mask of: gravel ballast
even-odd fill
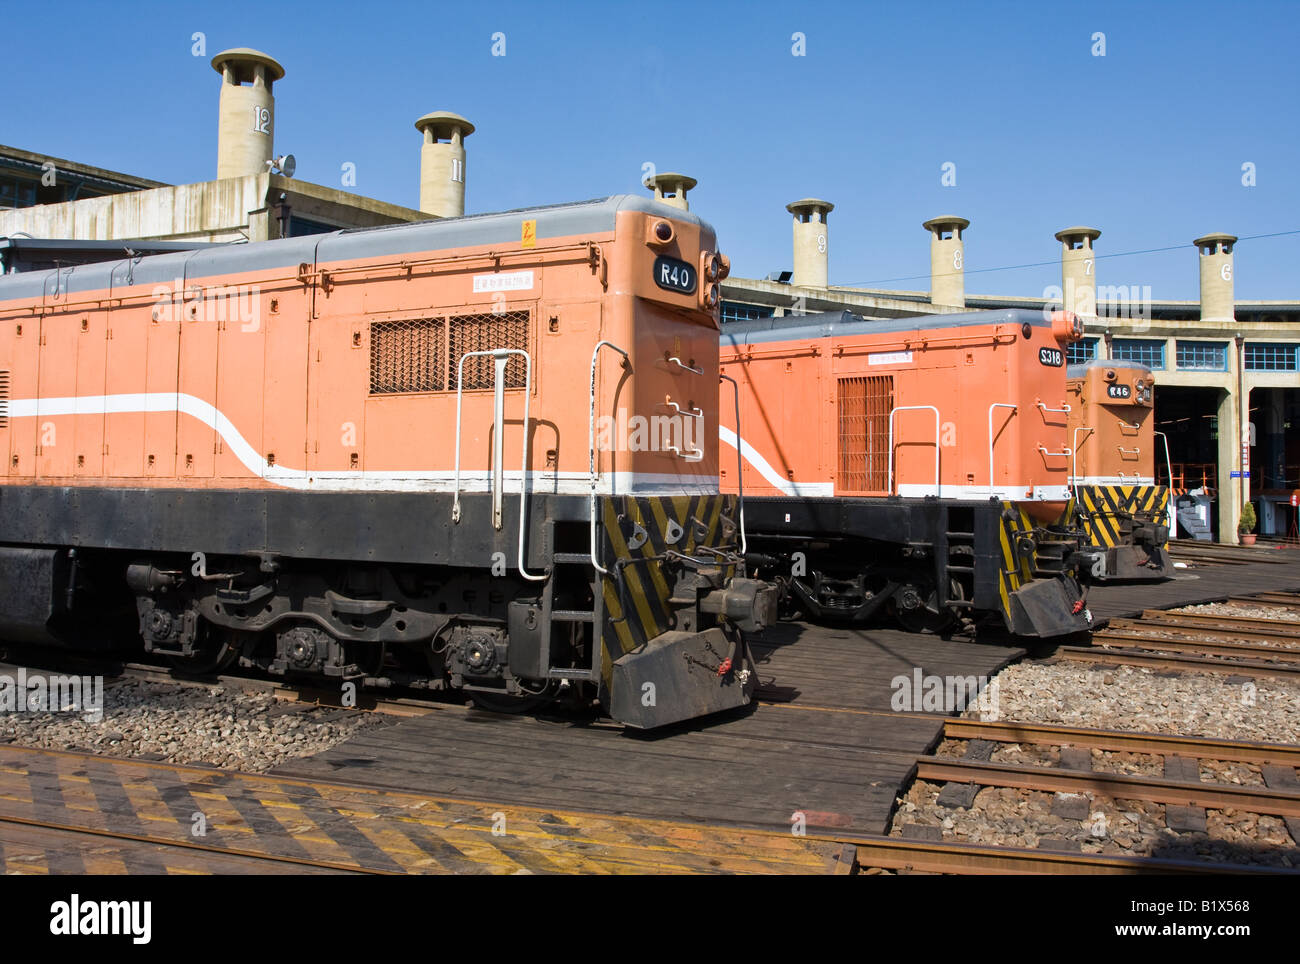
[[[890,832],[894,837],[940,833],[945,841],[1106,854],[1253,864],[1283,868],[1300,867],[1300,850],[1281,817],[1226,809],[1205,811],[1205,830],[1178,832],[1168,827],[1166,806],[1150,802],[1007,788],[981,788],[969,809],[939,806],[940,784],[916,781],[900,799]],[[1286,681],[1205,674],[1157,672],[1138,666],[1099,667],[1063,661],[1054,663],[1020,663],[1007,668],[997,678],[997,720],[1271,743],[1300,744],[1300,685]],[[1165,762],[1159,754],[1090,751],[1094,771],[1161,777]],[[1202,781],[1244,786],[1265,785],[1259,766],[1202,759],[1198,768]],[[1059,747],[1022,744],[996,744],[991,762],[1056,767],[1061,761]],[[963,756],[967,741],[945,741],[935,752],[941,756]]]
[[[268,692],[246,692],[235,687],[146,681],[126,679],[104,683],[102,714],[57,713],[21,711],[0,713],[0,743],[39,748],[80,750],[116,757],[133,757],[183,764],[201,764],[255,772],[270,769],[292,759],[313,755],[345,741],[363,729],[385,723],[379,715],[355,710],[327,708],[277,699]]]
[[[1246,618],[1278,620],[1288,622],[1300,623],[1300,610],[1287,607],[1270,605],[1266,602],[1248,603],[1211,603],[1190,605],[1170,610],[1171,613],[1232,618]]]

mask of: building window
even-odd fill
[[[1165,366],[1165,344],[1164,340],[1142,339],[1127,339],[1115,338],[1112,343],[1112,357],[1118,360],[1134,361],[1155,370],[1163,370]]]
[[[1184,341],[1180,339],[1176,344],[1176,368],[1183,370],[1210,371],[1222,372],[1227,370],[1227,342]]]
[[[288,220],[288,234],[281,236],[298,237],[328,233],[340,230],[338,226],[316,221],[291,214]]]
[[[751,305],[723,301],[721,308],[721,322],[728,322],[749,321],[772,316],[774,310],[769,306]]]
[[[1273,372],[1293,372],[1298,370],[1297,344],[1290,344],[1247,343],[1244,347],[1244,367],[1246,371]]]
[[[0,175],[0,208],[6,209],[32,207],[37,203],[37,188],[38,182],[24,178],[4,175]]]
[[[1068,365],[1085,364],[1095,359],[1097,355],[1099,338],[1085,338],[1066,346],[1066,360]]]

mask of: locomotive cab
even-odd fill
[[[1172,570],[1168,549],[1170,533],[1168,487],[1155,485],[1156,438],[1153,407],[1154,378],[1148,366],[1111,358],[1069,367],[1067,384],[1072,408],[1069,425],[1072,454],[1070,479],[1077,521],[1085,552],[1090,558],[1089,577],[1096,580],[1148,581],[1166,578]]]

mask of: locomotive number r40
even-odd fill
[[[679,293],[688,294],[695,292],[697,282],[695,269],[687,263],[667,256],[660,256],[654,261],[653,272],[654,283],[661,288]]]

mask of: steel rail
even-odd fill
[[[1145,610],[1141,615],[1142,620],[1163,623],[1172,623],[1198,627],[1269,632],[1274,634],[1300,638],[1300,624],[1285,620],[1270,619],[1261,617],[1238,617],[1218,615],[1185,613],[1162,610]]]
[[[1105,631],[1167,632],[1193,638],[1199,637],[1218,636],[1245,640],[1249,639],[1260,640],[1293,641],[1300,645],[1300,638],[1287,633],[1273,633],[1269,631],[1237,629],[1226,627],[1218,629],[1207,626],[1197,626],[1168,620],[1146,620],[1114,619],[1109,621]]]
[[[1213,654],[1218,656],[1256,657],[1284,662],[1300,662],[1300,647],[1265,646],[1223,641],[1199,640],[1103,630],[1093,633],[1092,642],[1106,647],[1129,648],[1176,652]]]
[[[998,742],[1077,746],[1112,751],[1185,756],[1217,761],[1250,763],[1264,765],[1300,766],[1300,746],[1296,745],[1213,739],[1186,736],[1014,722],[995,722],[961,718],[944,720],[944,736],[950,739],[975,739]]]
[[[1140,665],[1196,672],[1207,672],[1251,676],[1274,676],[1287,679],[1293,679],[1300,675],[1300,667],[1274,663],[1265,664],[1253,661],[1240,661],[1232,662],[1216,657],[1181,656],[1140,650],[1125,650],[1078,647],[1061,647],[1056,652],[1056,658],[1085,662]]]
[[[1137,875],[1148,874],[1300,874],[1300,869],[1122,855],[1085,854],[1037,849],[1001,847],[988,845],[904,840],[894,837],[882,837],[856,843],[858,866],[926,873],[971,874]]]
[[[951,782],[1052,792],[1099,793],[1115,799],[1136,799],[1150,802],[1216,809],[1233,809],[1256,813],[1300,818],[1300,791],[1225,784],[1196,783],[1135,775],[923,757],[917,762],[917,779],[933,782]]]
[[[1247,596],[1229,597],[1229,601],[1240,601],[1254,604],[1260,602],[1274,601],[1281,604],[1291,606],[1300,606],[1300,592],[1277,590],[1266,590]]]

